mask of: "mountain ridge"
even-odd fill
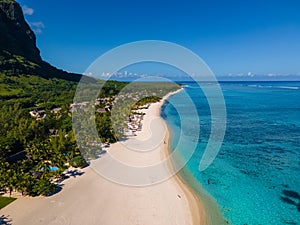
[[[83,75],[66,72],[51,65],[43,60],[40,55],[40,51],[36,45],[36,36],[26,21],[21,7],[15,0],[0,0],[0,72],[4,73],[11,76],[13,75],[24,74],[36,75],[47,79],[56,78],[79,82]]]

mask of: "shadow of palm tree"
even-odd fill
[[[57,184],[55,190],[54,191],[49,193],[44,196],[46,197],[50,197],[58,193],[62,190],[63,184]]]
[[[76,178],[76,176],[80,176],[84,174],[85,173],[81,171],[74,169],[76,170],[69,170],[67,173],[68,176]]]
[[[107,153],[107,151],[105,150],[103,150],[98,154],[102,155]]]
[[[4,215],[1,215],[0,218],[0,224],[3,225],[12,225],[12,219],[11,219]]]
[[[71,177],[77,178],[76,177],[76,176],[80,176],[84,174],[84,172],[74,169],[75,170],[69,170],[61,175],[60,178],[56,180],[56,182],[58,185],[58,187],[62,187],[63,185],[64,184],[60,184],[64,181],[70,178]]]

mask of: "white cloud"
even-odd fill
[[[254,74],[252,72],[248,72],[247,76],[248,75],[250,77],[254,77]]]
[[[220,77],[241,78],[245,78],[249,79],[254,78],[284,78],[289,77],[294,78],[298,78],[300,77],[300,73],[262,73],[258,74],[251,72],[247,72],[249,73],[227,73],[229,74],[222,76],[221,74]]]
[[[29,15],[30,16],[34,14],[34,9],[29,7],[26,5],[25,4],[22,8],[24,15]]]
[[[43,32],[43,28],[45,28],[45,25],[41,22],[30,22],[29,24],[34,32],[37,34],[42,34]]]

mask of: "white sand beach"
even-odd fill
[[[3,215],[12,220],[10,224],[17,225],[70,225],[148,225],[163,225],[206,224],[206,220],[204,207],[195,194],[182,180],[178,175],[173,176],[166,181],[144,187],[135,187],[123,185],[108,180],[101,176],[90,166],[79,171],[85,172],[82,176],[71,177],[63,182],[64,186],[60,192],[50,197],[20,197],[14,202],[0,211],[0,215]],[[169,133],[163,120],[160,116],[160,109],[164,101],[164,99],[158,103],[151,104],[144,118],[142,131],[138,132],[136,136],[125,141],[113,144],[107,149],[107,153],[93,163],[97,164],[103,162],[110,156],[127,164],[138,166],[145,166],[152,165],[159,162],[168,155],[168,143]],[[155,133],[161,140],[157,143],[153,143],[155,148],[148,152],[131,151],[126,147],[140,143],[146,142],[147,138]]]

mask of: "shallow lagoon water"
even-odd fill
[[[198,170],[200,160],[207,143],[210,131],[210,110],[205,97],[196,83],[188,83],[184,84],[184,90],[193,100],[194,104],[197,108],[200,121],[200,137],[196,136],[197,131],[193,129],[194,115],[190,115],[189,105],[186,104],[185,95],[181,92],[170,97],[168,102],[162,107],[162,115],[169,127],[171,135],[171,149],[178,148],[184,157],[192,142],[199,142],[192,158],[187,162],[187,168],[210,195],[217,201],[224,216],[233,225],[245,224],[250,225],[264,224],[268,225],[283,224],[300,224],[300,82],[228,82],[220,84],[225,98],[227,113],[227,128],[223,144],[216,159],[208,169],[202,172]],[[180,118],[191,124],[185,131],[181,129]],[[180,133],[185,140],[183,146],[176,146]],[[174,106],[183,108],[184,113],[178,114]]]

